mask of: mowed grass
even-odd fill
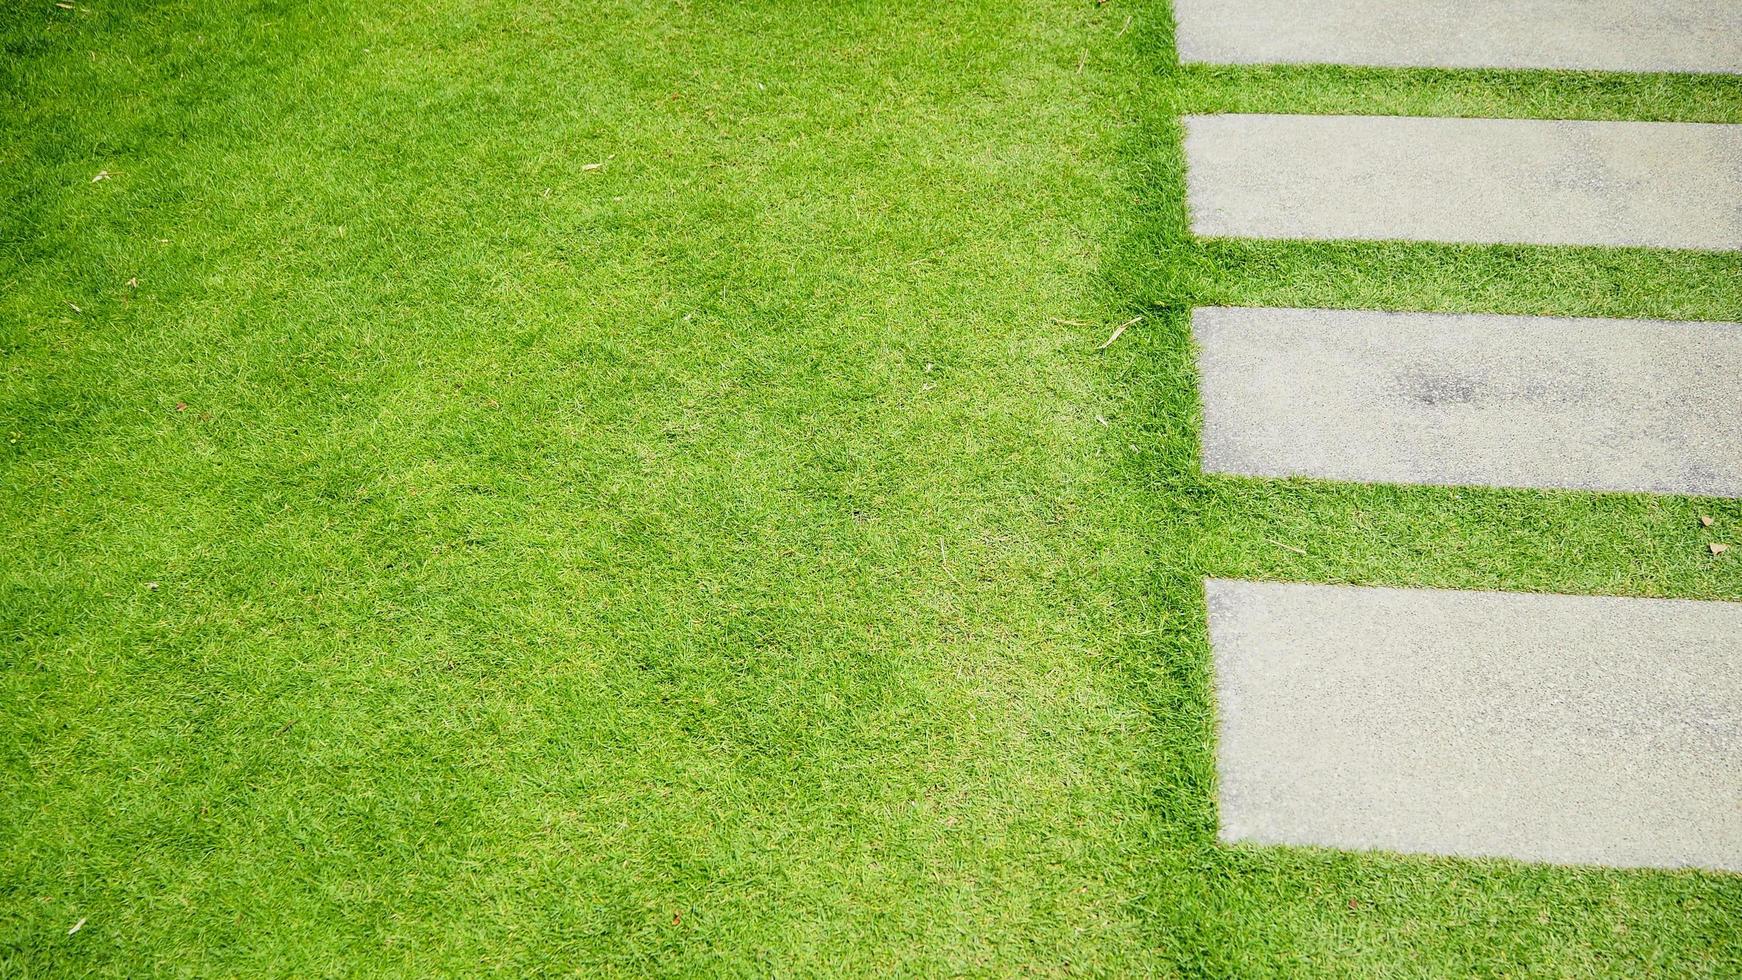
[[[164,4],[134,12],[85,1],[8,8],[4,434],[4,796],[0,811],[0,972],[43,973],[928,973],[1142,963],[1146,924],[1128,910],[1145,778],[1136,761],[1145,710],[1126,690],[1106,639],[1132,629],[1109,586],[1142,573],[1133,522],[1108,519],[1106,430],[1097,422],[1100,248],[1123,197],[1108,87],[1137,84],[1129,65],[1076,68],[1086,46],[1111,44],[1122,15],[1073,4],[884,7],[786,4]]]
[[[1185,310],[1194,303],[1277,304],[1742,319],[1742,263],[1734,257],[1618,250],[1193,242],[1185,233],[1176,114],[1207,111],[1386,112],[1742,121],[1739,82],[1526,73],[1177,69],[1164,6],[1145,3],[790,4],[160,3],[132,10],[86,1],[8,7],[0,72],[0,555],[0,966],[8,973],[1185,974],[1735,973],[1742,968],[1742,881],[1731,877],[1217,846],[1200,578],[1208,575],[1742,599],[1742,548],[1714,560],[1705,542],[1742,539],[1742,505],[1704,499],[1208,479],[1195,468],[1196,412]],[[1145,316],[1100,354],[1108,326]]]

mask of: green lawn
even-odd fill
[[[1742,81],[1547,73],[1177,69],[1165,5],[1145,0],[927,3],[244,0],[228,3],[17,0],[0,21],[0,975],[650,974],[1735,975],[1742,970],[1742,878],[1216,846],[1202,576],[1742,599],[1742,546],[1715,559],[1707,541],[1742,541],[1742,501],[1203,478],[1185,309],[1203,302],[1742,319],[1742,257],[1629,250],[1191,242],[1184,229],[1177,114],[1240,110],[1742,121]],[[1145,317],[1100,353],[1114,323]]]

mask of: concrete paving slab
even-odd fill
[[[1649,72],[1742,73],[1742,3],[1730,0],[1399,0],[1174,0],[1181,62],[1226,64],[1315,63],[1400,67],[1562,69]]]
[[[1581,489],[1742,497],[1742,323],[1726,323],[1433,314],[1297,309],[1202,308],[1192,311],[1203,409],[1203,469],[1208,472],[1267,477],[1305,476],[1362,482]]]
[[[1217,702],[1220,833],[1223,840],[1611,866],[1742,870],[1742,603],[1351,587],[1213,580],[1206,583]]]
[[[1188,201],[1193,231],[1200,236],[1281,239],[1338,239],[1661,247],[1722,251],[1742,249],[1742,125],[1723,124],[1234,114],[1185,117]]]

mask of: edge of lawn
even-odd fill
[[[1529,592],[1742,600],[1742,562],[1715,560],[1704,545],[1727,531],[1742,537],[1742,501],[1695,497],[1234,478],[1202,474],[1198,456],[1199,411],[1189,317],[1193,305],[1284,306],[1677,319],[1742,320],[1742,254],[1659,250],[1370,242],[1197,241],[1187,231],[1179,115],[1225,111],[1742,122],[1742,79],[1571,72],[1404,70],[1310,66],[1231,68],[1177,65],[1165,4],[1143,4],[1127,43],[1146,78],[1123,111],[1131,120],[1119,151],[1136,205],[1102,264],[1106,305],[1146,319],[1104,354],[1103,373],[1118,423],[1108,437],[1126,446],[1112,493],[1141,502],[1152,572],[1132,590],[1161,628],[1129,635],[1119,656],[1158,740],[1141,764],[1151,773],[1152,888],[1133,899],[1134,913],[1155,922],[1154,945],[1187,975],[1312,969],[1345,974],[1531,971],[1574,973],[1622,968],[1698,972],[1742,966],[1742,877],[1697,871],[1624,870],[1292,848],[1226,847],[1216,843],[1214,716],[1202,583],[1208,577]],[[1314,959],[1313,950],[1342,949],[1335,963]]]

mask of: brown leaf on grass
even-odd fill
[[[1095,349],[1098,350],[1104,350],[1113,344],[1125,331],[1129,327],[1144,319],[1140,314],[1116,326],[1110,336]]]
[[[180,412],[184,412],[188,407],[185,402],[178,402],[175,407],[175,411]]]
[[[1702,527],[1711,527],[1714,522],[1712,517],[1703,515],[1698,518],[1699,522]]]
[[[1724,543],[1713,542],[1708,545],[1711,555],[1719,555],[1724,553],[1729,550],[1730,546]]]

